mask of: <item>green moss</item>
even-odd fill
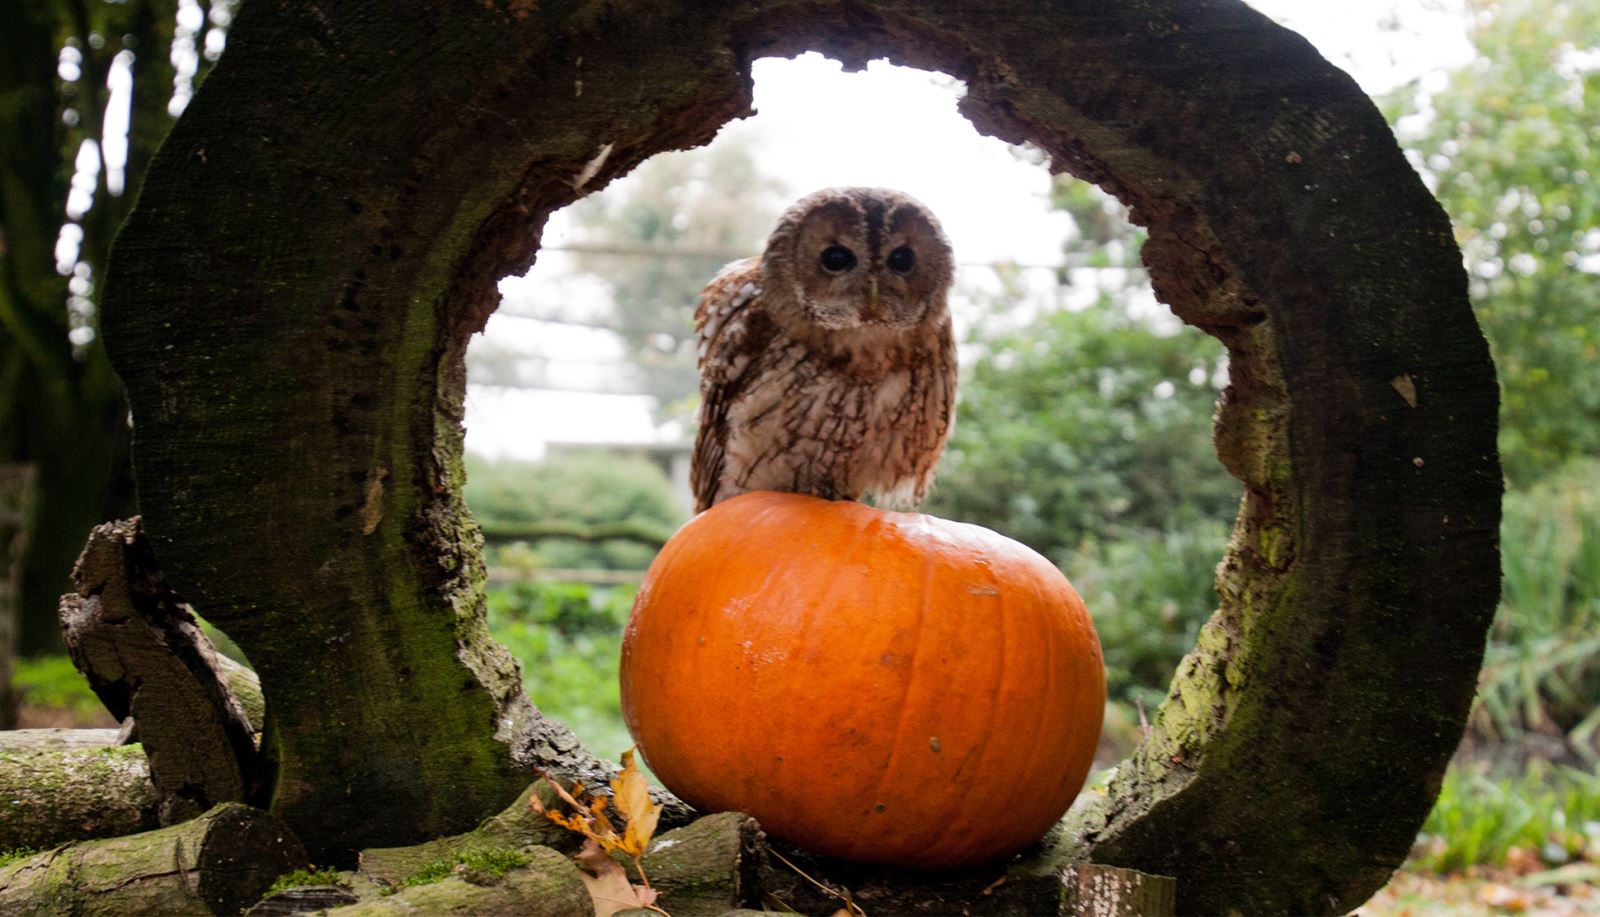
[[[509,848],[498,847],[466,851],[452,858],[432,863],[418,870],[399,884],[403,888],[429,884],[449,878],[459,872],[480,876],[499,877],[512,870],[526,866],[532,861],[528,854]]]
[[[346,888],[350,888],[350,883],[340,871],[332,868],[320,868],[311,867],[297,870],[280,876],[262,897],[267,898],[292,888],[312,886],[323,886],[334,885]]]
[[[0,867],[31,857],[41,852],[31,847],[23,846],[4,851],[0,851]]]

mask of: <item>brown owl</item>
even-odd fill
[[[923,205],[903,193],[877,188],[833,188],[813,193],[794,204],[780,219],[762,255],[729,264],[707,286],[695,311],[702,400],[691,474],[697,512],[735,495],[756,490],[799,491],[831,499],[872,497],[885,507],[912,508],[926,496],[953,422],[957,361],[947,298],[953,275],[953,252],[938,222]]]

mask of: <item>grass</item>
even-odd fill
[[[1479,767],[1455,766],[1447,773],[1439,797],[1421,832],[1409,868],[1442,874],[1462,871],[1477,866],[1537,865],[1555,867],[1582,860],[1600,861],[1600,775],[1536,761],[1520,774],[1495,779]]]
[[[26,859],[36,855],[41,852],[33,848],[24,846],[3,851],[0,851],[0,867],[4,867],[20,860]]]

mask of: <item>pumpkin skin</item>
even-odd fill
[[[978,865],[1012,854],[1039,839],[1063,814],[1083,785],[1097,745],[1106,697],[1101,648],[1082,600],[1061,573],[1038,553],[987,528],[790,493],[753,492],[720,503],[690,521],[664,546],[641,585],[621,649],[621,701],[625,721],[648,764],[666,787],[701,811],[739,810],[755,817],[769,834],[818,853],[863,862],[926,869]]]

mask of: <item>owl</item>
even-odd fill
[[[900,192],[877,188],[831,188],[804,197],[782,214],[761,255],[726,265],[703,291],[695,315],[702,401],[691,471],[697,513],[738,494],[760,489],[856,500],[869,496],[884,507],[911,509],[926,496],[953,423],[958,362],[947,299],[953,276],[953,252],[937,220],[921,203]]]

